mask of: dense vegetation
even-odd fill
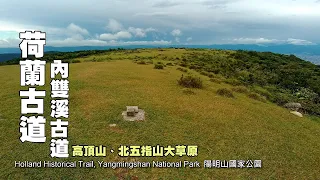
[[[320,68],[312,63],[302,60],[293,55],[285,55],[268,52],[259,52],[238,50],[240,51],[227,51],[223,53],[217,52],[213,53],[202,51],[185,54],[180,62],[181,66],[198,71],[202,74],[210,77],[216,81],[221,81],[234,85],[243,85],[248,87],[255,92],[263,96],[269,100],[278,104],[282,105],[288,102],[298,102],[303,105],[305,113],[320,115],[319,101],[320,83]]]
[[[117,58],[132,59],[139,64],[152,64],[154,59],[162,61],[167,61],[168,66],[179,65],[178,69],[186,73],[190,69],[197,71],[203,75],[210,77],[212,82],[220,83],[223,82],[237,86],[242,85],[266,99],[279,105],[283,105],[288,102],[298,102],[302,104],[304,113],[320,115],[319,99],[320,89],[320,68],[312,63],[302,60],[293,55],[285,55],[268,52],[245,51],[243,50],[233,51],[215,50],[193,49],[185,49],[184,53],[180,56],[167,56],[163,54],[164,49],[158,49],[159,53],[153,56],[139,55],[139,49],[129,50],[119,49],[81,51],[73,52],[56,52],[46,53],[43,58],[49,62],[59,59],[75,63],[80,62],[77,58],[87,57],[102,54],[106,54],[123,52],[127,56],[123,57],[114,56]],[[18,64],[20,59],[17,58],[9,61],[0,63],[2,65]],[[99,62],[105,60],[98,57],[92,57],[89,61]],[[160,69],[164,67],[163,63],[155,64],[155,68]],[[252,95],[252,97],[257,97],[257,95]]]
[[[76,58],[85,57],[91,55],[95,55],[102,54],[115,51],[122,51],[125,49],[119,48],[117,49],[99,50],[90,50],[71,52],[48,52],[44,53],[44,57],[40,59],[46,60],[48,62],[53,62],[53,60],[68,60]],[[0,62],[0,66],[3,65],[10,65],[19,64],[19,60],[20,62],[21,58],[15,58],[13,59],[8,61],[2,62]],[[27,59],[35,59],[35,57],[33,56],[31,56]]]

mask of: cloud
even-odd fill
[[[179,2],[175,2],[167,0],[162,0],[164,1],[160,1],[154,4],[153,7],[162,8],[166,8],[176,6],[182,4]]]
[[[228,4],[229,4],[236,1],[237,0],[207,0],[200,3],[201,4],[207,6],[207,7],[216,9],[219,8],[226,8]]]
[[[152,32],[157,30],[153,28],[145,28],[147,29],[139,28],[129,27],[128,29],[128,33],[129,32],[135,35],[135,37],[144,37],[148,36],[146,35],[148,32]]]
[[[189,42],[190,41],[192,41],[192,37],[189,37],[185,40]]]
[[[299,39],[289,38],[286,40],[271,39],[263,38],[236,38],[234,39],[233,39],[232,43],[239,44],[284,44],[301,45],[314,45],[316,44],[310,41]]]
[[[94,39],[81,40],[77,40],[70,38],[68,38],[64,40],[56,40],[51,42],[50,45],[53,46],[57,47],[74,46],[114,46],[133,45],[170,45],[171,43],[171,41],[159,40],[161,41],[118,41],[114,40],[106,41]]]
[[[131,33],[130,33],[126,31],[120,31],[114,34],[108,33],[101,34],[99,38],[102,40],[111,40],[124,39],[128,39],[132,37]]]
[[[107,24],[106,29],[112,32],[115,32],[123,30],[123,25],[116,20],[114,19],[109,19],[108,26]]]
[[[122,42],[118,42],[118,44],[123,45],[167,45],[171,44],[171,41],[159,40],[161,41],[132,41]]]
[[[287,40],[288,44],[299,45],[315,45],[315,43],[305,40],[290,38]]]
[[[67,30],[71,32],[72,33],[77,33],[85,35],[88,35],[89,33],[85,28],[81,28],[81,27],[76,25],[73,23],[71,23],[67,28]]]
[[[107,46],[108,44],[108,42],[100,40],[94,39],[81,39],[67,38],[63,40],[55,40],[49,41],[48,45],[57,47],[80,46]]]
[[[172,36],[178,36],[182,35],[182,34],[181,30],[177,29],[174,29],[171,33]]]
[[[48,43],[52,41],[75,40],[86,43],[93,39],[102,41],[121,40],[144,41],[167,40],[175,43],[178,36],[181,43],[189,42],[189,44],[238,43],[285,43],[310,45],[314,43],[320,44],[320,38],[319,33],[320,3],[314,3],[318,0],[293,0],[272,0],[268,1],[258,0],[156,0],[120,0],[110,1],[96,0],[94,5],[89,1],[62,0],[54,1],[46,1],[40,6],[38,0],[19,1],[19,6],[29,10],[27,14],[17,10],[17,1],[3,1],[2,6],[7,8],[0,8],[0,37],[2,45],[8,44],[7,39],[19,37],[2,31],[20,32],[26,30],[39,30],[47,32]],[[128,36],[116,34],[122,31],[126,31]],[[151,27],[157,31],[148,31],[148,27]],[[100,35],[105,36],[106,40],[100,39]],[[192,36],[193,40],[188,41],[188,36]],[[121,38],[128,37],[130,32],[132,38]],[[78,8],[73,8],[76,3]],[[39,14],[46,14],[40,17]]]
[[[17,47],[18,48],[21,41],[20,40],[20,39],[9,38],[7,39],[0,39],[0,48],[15,47]]]
[[[272,39],[260,38],[235,38],[234,40],[233,38],[233,43],[240,44],[259,44],[274,43],[278,43],[282,42],[276,39]]]

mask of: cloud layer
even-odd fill
[[[47,45],[58,46],[107,45],[144,44],[224,44],[228,43],[237,44],[275,44],[311,45],[320,43],[319,31],[320,3],[316,0],[271,0],[267,1],[259,0],[145,0],[122,0],[106,1],[98,0],[94,2],[89,1],[61,0],[43,2],[39,0],[17,1],[2,1],[2,6],[0,20],[0,47],[18,47],[18,32],[26,30],[41,30],[47,32]]]

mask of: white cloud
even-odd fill
[[[20,39],[9,38],[7,39],[0,39],[0,48],[2,48],[13,47],[18,48],[21,41],[20,40]]]
[[[48,42],[48,45],[57,47],[74,46],[106,46],[109,44],[105,41],[94,39],[79,39],[67,38],[63,40],[53,40]]]
[[[128,29],[128,33],[129,32],[133,34],[137,37],[144,37],[148,36],[146,34],[149,32],[155,31],[157,30],[153,28],[149,28],[145,29],[139,28],[129,27]]]
[[[171,44],[171,41],[159,40],[161,41],[134,41],[120,42],[117,44],[124,45],[167,45]]]
[[[89,33],[85,28],[81,28],[81,27],[76,25],[73,23],[71,23],[67,28],[68,31],[72,33],[77,33],[85,35],[88,35]]]
[[[239,44],[284,44],[301,45],[314,45],[316,44],[310,41],[299,39],[289,38],[286,40],[273,39],[261,38],[235,38],[237,39],[233,39],[232,43]]]
[[[172,36],[178,36],[182,35],[182,34],[181,30],[177,29],[174,29],[171,33]]]
[[[257,38],[236,38],[234,39],[233,39],[232,43],[241,44],[259,44],[274,43],[279,43],[284,42],[276,39]]]
[[[180,42],[180,38],[178,37],[176,37],[175,40],[178,44]]]
[[[108,26],[107,24],[106,29],[112,32],[115,32],[123,30],[123,25],[121,23],[114,19],[109,19]]]
[[[189,37],[185,40],[189,42],[190,41],[192,41],[192,37]]]
[[[162,0],[164,1],[157,2],[152,6],[154,7],[163,8],[167,8],[179,5],[180,4],[182,3],[180,2],[174,2],[167,0]]]
[[[72,46],[112,46],[131,45],[167,45],[171,44],[171,41],[166,41],[162,40],[158,41],[118,41],[114,40],[106,41],[94,39],[79,40],[71,39],[73,38],[68,38],[64,40],[56,40],[51,42],[50,45],[53,46],[57,47]]]
[[[288,44],[299,45],[315,45],[315,43],[305,40],[290,38],[287,40]]]
[[[101,40],[111,40],[124,39],[128,39],[132,37],[131,33],[130,33],[126,31],[120,31],[114,34],[108,33],[101,34],[100,37]]]

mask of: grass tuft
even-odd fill
[[[226,88],[221,88],[217,90],[217,93],[218,95],[230,98],[235,98],[231,90],[230,90]]]
[[[203,88],[203,84],[202,80],[198,77],[188,76],[184,77],[183,74],[179,80],[178,79],[178,84],[184,87],[191,88],[199,88],[199,89]]]

